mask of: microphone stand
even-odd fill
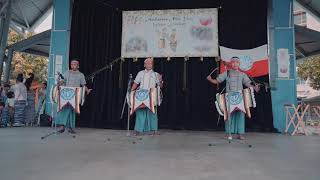
[[[129,130],[130,126],[130,106],[128,102],[128,98],[130,98],[131,86],[133,80],[131,79],[133,78],[131,73],[129,76],[129,78],[127,88],[127,90],[125,98],[123,104],[121,115],[120,119],[124,118],[123,117],[124,112],[126,104],[128,104],[127,115],[127,132],[126,136],[130,136],[130,128]]]
[[[52,99],[51,102],[51,121],[52,125],[51,123],[51,128],[53,128],[55,129],[51,132],[41,137],[42,140],[47,138],[52,135],[56,135],[60,133],[57,129],[57,126],[56,121],[54,117],[54,114],[56,115],[56,111],[55,113],[53,112],[54,110],[53,105],[54,107],[53,103],[54,103]],[[57,84],[54,84],[53,87],[56,86],[58,86],[58,90],[60,86],[60,84],[59,84],[63,76],[62,77],[60,73],[58,73],[57,82]],[[51,91],[49,97],[50,98],[51,96]],[[75,137],[74,135],[73,137]]]

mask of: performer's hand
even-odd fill
[[[60,87],[61,86],[63,85],[63,81],[61,79],[59,82]]]
[[[260,88],[259,84],[257,84],[254,86],[254,90],[257,92],[261,91],[260,90]]]
[[[162,75],[159,75],[158,78],[160,84],[159,85],[161,89],[163,86],[163,82],[164,84],[162,77]]]
[[[211,82],[213,80],[211,76],[209,76],[211,75],[207,76],[207,80]]]
[[[92,89],[87,89],[86,94],[89,95],[91,93]]]

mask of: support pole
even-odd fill
[[[12,64],[13,54],[14,53],[13,49],[8,49],[8,57],[6,63],[5,71],[4,76],[4,80],[2,80],[6,83],[8,83],[10,79],[10,73]]]
[[[295,35],[293,19],[293,0],[269,0],[268,17],[268,28],[270,57],[269,61],[270,73],[271,96],[272,100],[273,120],[274,127],[280,132],[285,132],[286,122],[284,104],[297,104],[296,83],[296,70],[295,47]],[[278,59],[281,50],[287,51],[290,64],[288,77],[283,77],[285,76],[279,74],[282,73],[279,68],[282,62],[281,58]]]
[[[49,56],[48,75],[48,83],[46,105],[46,112],[51,115],[51,111],[57,108],[51,104],[50,97],[50,89],[54,86],[57,72],[63,73],[68,70],[69,58],[70,30],[71,18],[72,0],[53,0],[53,12],[52,29],[51,33],[50,52]]]
[[[7,44],[9,29],[10,22],[11,18],[12,10],[12,1],[8,1],[8,2],[7,6],[5,10],[6,11],[4,19],[1,20],[4,20],[1,27],[0,31],[1,31],[0,51],[0,77],[2,76],[3,68],[3,64],[5,56],[5,52]]]

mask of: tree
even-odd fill
[[[34,73],[35,77],[35,80],[41,82],[46,81],[47,77],[47,72],[48,58],[46,57],[38,56],[25,53],[17,52],[15,52],[12,60],[11,73],[11,78],[15,79],[14,78],[18,75],[16,74],[22,73],[26,76],[29,73]],[[30,33],[25,36],[23,36],[11,30],[10,30],[8,38],[8,45],[10,45],[27,38],[33,35],[34,34]]]
[[[309,78],[310,82],[310,86],[315,89],[319,90],[320,88],[320,54],[319,56],[315,56],[308,58],[305,60],[300,64],[298,64],[298,76],[301,78],[305,80]]]

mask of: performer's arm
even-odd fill
[[[131,89],[133,91],[137,89],[138,86],[139,85],[134,82]]]
[[[226,79],[227,75],[227,71],[223,72],[225,73],[219,74],[219,76],[215,79],[214,79],[210,76],[211,75],[207,76],[207,80],[211,83],[217,85],[224,81]]]
[[[243,76],[243,83],[246,87],[251,88],[249,87],[253,87],[256,92],[257,92],[261,89],[260,88],[258,84],[254,84],[246,74],[243,74],[244,78]]]
[[[219,84],[219,81],[217,79],[213,79],[211,76],[208,76],[207,79],[210,83],[217,85]]]
[[[86,86],[84,84],[85,90],[85,91],[87,95],[91,93],[92,89],[90,89]]]
[[[139,84],[141,83],[142,75],[141,70],[137,75],[131,88],[132,91],[136,90]]]
[[[81,74],[81,77],[80,82],[82,87],[85,87],[85,91],[87,95],[91,93],[90,92],[93,90],[91,89],[90,89],[86,86],[86,82],[85,78],[83,74]]]
[[[164,84],[162,77],[162,75],[158,73],[157,74],[160,88],[164,87],[163,86],[163,82]]]

